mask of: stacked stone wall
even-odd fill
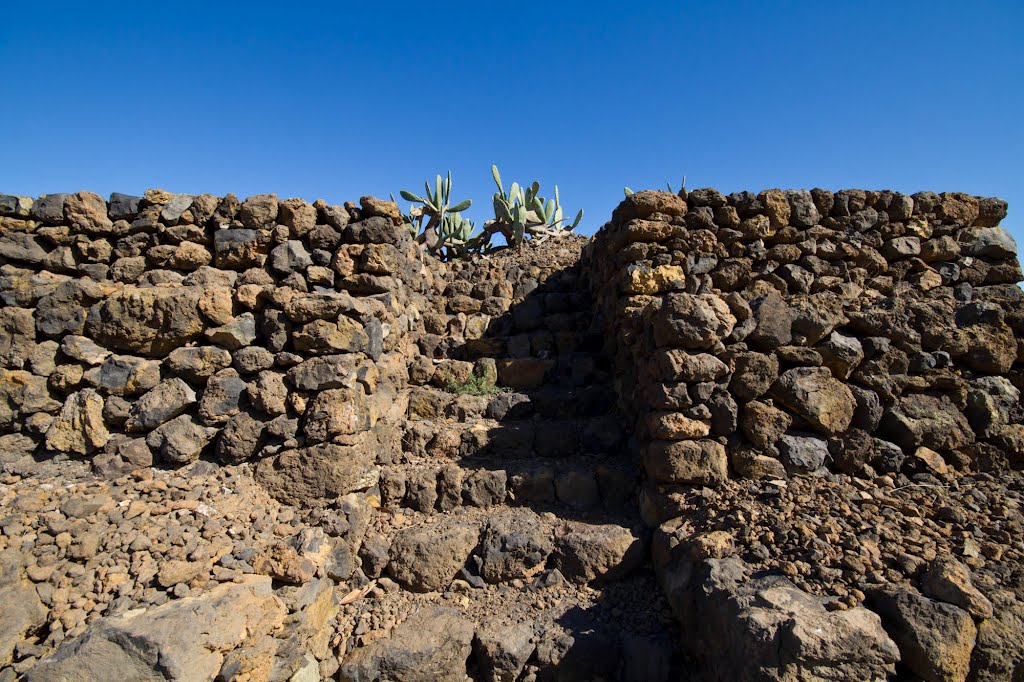
[[[646,479],[643,514],[653,525],[677,515],[677,494],[690,485],[718,485],[731,476],[772,479],[836,471],[863,476],[905,473],[923,480],[943,475],[947,468],[994,470],[1024,464],[1024,431],[1019,396],[1024,386],[1024,293],[1015,284],[1023,279],[1013,239],[999,224],[1008,210],[1005,201],[956,193],[907,195],[885,191],[770,191],[724,195],[711,188],[680,194],[645,191],[627,197],[589,246],[596,295],[616,364],[620,406],[634,426]]]
[[[258,477],[279,497],[332,497],[373,484],[377,457],[398,447],[398,419],[404,415],[408,360],[419,337],[437,265],[423,254],[403,227],[395,205],[365,196],[360,205],[333,206],[261,194],[248,198],[178,195],[152,189],[143,198],[114,194],[109,201],[89,192],[47,195],[36,199],[0,196],[0,421],[5,459],[26,453],[89,457],[99,471],[113,475],[151,464],[181,466],[207,454],[227,464],[259,459]]]

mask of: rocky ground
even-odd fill
[[[89,626],[104,618],[145,641],[148,649],[176,659],[180,670],[208,671],[230,679],[329,679],[343,672],[343,679],[371,679],[390,656],[436,657],[451,679],[493,679],[494,660],[485,645],[493,635],[499,648],[518,644],[515,664],[529,673],[559,663],[571,649],[580,675],[597,664],[648,666],[647,654],[621,655],[620,645],[659,654],[653,663],[667,670],[670,664],[673,618],[650,570],[638,569],[629,578],[602,586],[571,581],[557,568],[538,565],[525,577],[492,584],[468,572],[453,581],[429,554],[444,543],[431,533],[433,517],[412,510],[382,511],[374,496],[351,496],[330,508],[304,510],[277,503],[254,481],[250,466],[219,466],[203,460],[183,469],[142,469],[129,476],[109,480],[96,476],[84,463],[71,460],[38,462],[24,458],[6,463],[0,489],[0,561],[5,619],[0,631],[0,654],[13,660],[0,679],[58,679],[67,672],[60,656],[44,665],[35,665],[63,643],[90,632]],[[184,646],[175,651],[175,635],[184,629],[197,638],[230,611],[250,612],[246,626],[202,644],[203,658]],[[63,659],[83,676],[112,679],[120,665],[146,666],[146,656],[122,653],[108,660]],[[440,523],[468,529],[466,545],[475,549],[478,529],[495,519],[486,510],[459,508]],[[538,540],[560,523],[553,515],[517,508],[505,510],[510,524],[520,530],[535,522]],[[387,552],[396,536],[426,529],[428,548],[410,547],[406,564],[389,563]],[[563,571],[588,570],[588,558],[561,554]],[[391,576],[412,573],[421,591],[405,591]],[[161,615],[156,625],[130,618],[139,608]],[[355,557],[351,554],[354,525],[368,538]],[[452,641],[437,640],[450,626],[463,633]],[[225,590],[248,585],[252,593],[224,596]],[[412,618],[416,633],[394,633]],[[600,656],[582,655],[582,646],[595,647]],[[394,635],[402,644],[378,651]],[[471,658],[469,673],[459,658]]]

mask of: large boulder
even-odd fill
[[[870,607],[881,615],[887,631],[899,646],[903,664],[913,673],[923,679],[934,682],[963,682],[969,674],[971,655],[976,642],[977,629],[970,615],[958,607],[929,599],[910,589],[890,587],[871,590],[868,595]]]
[[[897,404],[885,411],[880,427],[879,435],[899,445],[906,451],[913,451],[922,446],[938,451],[955,450],[975,441],[975,435],[967,420],[947,396],[939,396],[924,394],[909,394],[901,397]]]
[[[402,680],[406,682],[462,682],[467,678],[466,664],[471,654],[474,631],[473,623],[461,616],[457,610],[443,607],[427,607],[415,613],[395,630],[390,638],[378,640],[352,654],[341,667],[338,677],[345,682],[375,682],[379,680]]]
[[[15,647],[24,639],[33,635],[47,623],[47,609],[40,600],[35,587],[32,583],[22,580],[0,585],[0,604],[3,604],[3,616],[0,620],[0,669],[11,663]]]
[[[376,482],[374,463],[380,443],[375,432],[368,432],[354,445],[343,445],[327,443],[301,448],[284,450],[274,457],[262,459],[257,466],[255,474],[258,481],[278,500],[291,505],[308,505],[320,500],[336,498],[357,490],[369,488]]]
[[[842,611],[828,611],[825,606],[825,599],[807,594],[782,575],[748,579],[742,561],[735,557],[710,559],[697,569],[698,589],[694,590],[693,619],[698,657],[709,680],[787,679],[820,682],[838,680],[885,680],[894,674],[899,651],[884,629],[878,616],[862,606]]]
[[[35,682],[56,682],[73,679],[85,682],[163,680],[213,680],[219,675],[227,653],[243,644],[254,644],[283,624],[287,610],[274,595],[270,578],[247,576],[239,582],[219,585],[201,596],[184,598],[144,611],[134,610],[95,622],[82,637],[68,641],[30,670],[26,678]]]
[[[537,514],[526,508],[509,509],[489,517],[483,529],[480,546],[480,555],[482,560],[481,573],[485,580],[494,583],[530,576],[542,567],[552,548],[550,532]]]
[[[579,583],[585,583],[597,580],[615,580],[626,576],[642,564],[646,551],[646,542],[640,533],[625,527],[612,524],[597,525],[580,522],[569,522],[556,535],[555,550],[552,556],[552,563],[568,580]]]
[[[419,592],[426,592],[440,590],[448,585],[464,565],[478,542],[479,532],[478,527],[447,521],[434,525],[405,529],[399,532],[392,543],[388,568],[389,574],[406,588]]]

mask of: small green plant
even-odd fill
[[[491,395],[508,391],[507,387],[499,387],[487,378],[474,374],[464,381],[449,381],[445,386],[445,391],[458,395],[469,395],[478,396]]]
[[[623,187],[624,192],[624,196],[628,197],[636,193],[628,186]],[[685,190],[686,186],[686,176],[683,176],[681,187],[678,194],[682,194]],[[675,193],[670,182],[666,183],[668,193]]]

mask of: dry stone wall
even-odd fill
[[[379,454],[397,449],[408,366],[433,273],[400,221],[395,205],[370,198],[342,207],[260,194],[249,198],[178,195],[151,189],[143,198],[114,194],[108,202],[89,192],[49,195],[34,199],[0,196],[0,430],[5,458],[27,452],[91,458],[97,470],[113,475],[153,463],[179,467],[207,454],[226,464],[258,459],[257,476],[275,495],[296,500],[339,495],[374,485]]]
[[[943,474],[947,468],[992,470],[1024,465],[1024,432],[1019,397],[1024,384],[1024,293],[1015,284],[1023,279],[1013,238],[998,225],[1008,209],[1004,201],[956,193],[907,195],[885,191],[769,191],[724,195],[711,188],[680,194],[646,191],[627,197],[590,246],[599,306],[616,360],[620,404],[634,425],[647,482],[643,494],[644,517],[653,525],[678,515],[677,493],[692,485],[718,485],[730,476],[773,479],[832,470],[863,476],[900,472],[925,477]]]

